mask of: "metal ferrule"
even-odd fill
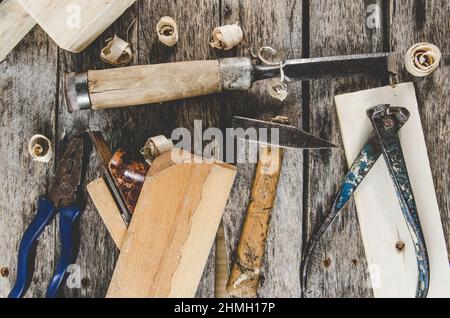
[[[92,106],[89,94],[88,73],[66,73],[64,77],[65,99],[65,103],[68,110],[71,113],[75,111],[82,110],[91,109]]]
[[[225,58],[219,60],[219,67],[220,71],[221,81],[222,90],[226,91],[235,90],[247,90],[252,87],[253,79],[253,66],[249,58]]]

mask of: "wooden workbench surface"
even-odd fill
[[[113,150],[119,147],[136,154],[148,137],[161,134],[169,136],[175,127],[193,128],[194,120],[203,120],[203,127],[230,127],[233,115],[265,119],[280,115],[289,116],[294,124],[341,146],[337,151],[287,152],[270,230],[260,291],[261,297],[300,297],[299,269],[302,247],[327,210],[346,171],[346,163],[333,99],[334,95],[379,86],[390,82],[388,78],[374,78],[370,75],[338,80],[326,80],[290,84],[290,95],[284,103],[273,100],[268,94],[265,83],[257,85],[248,93],[231,93],[157,105],[97,112],[91,111],[69,114],[63,105],[62,90],[62,72],[108,68],[98,57],[104,41],[114,35],[127,38],[126,32],[133,20],[138,20],[130,29],[129,38],[135,52],[134,65],[200,59],[213,59],[223,56],[249,56],[249,50],[269,45],[279,50],[286,58],[379,52],[396,50],[404,54],[413,43],[424,41],[435,43],[446,54],[450,54],[450,2],[446,0],[351,0],[197,0],[193,1],[139,0],[83,54],[71,54],[59,49],[40,28],[36,27],[0,66],[0,269],[0,298],[7,295],[14,281],[17,252],[21,236],[34,215],[38,196],[48,191],[55,163],[47,164],[33,162],[27,152],[28,139],[36,133],[44,134],[56,142],[56,160],[61,158],[60,149],[65,137],[87,128],[103,130]],[[320,244],[309,274],[311,297],[372,297],[368,271],[353,202],[339,218]],[[447,245],[450,240],[450,161],[449,114],[450,66],[444,64],[431,77],[415,81],[423,124]],[[105,297],[112,274],[119,253],[89,198],[80,224],[81,244],[77,263],[81,271],[81,288],[64,288],[66,297]],[[229,262],[238,240],[243,217],[248,203],[255,165],[240,164],[238,176],[223,221]],[[45,232],[38,246],[35,276],[26,297],[43,297],[58,257],[59,244],[57,223],[53,223]],[[215,26],[237,22],[243,27],[245,40],[239,48],[225,54],[214,50],[208,44],[211,32]],[[174,48],[167,48],[159,43],[154,29],[159,18],[166,15],[174,16],[180,27],[180,41]],[[213,297],[215,285],[215,252],[214,248],[198,291],[198,297]],[[370,27],[367,21],[372,4],[378,4],[382,18],[379,27]],[[92,154],[87,180],[94,180],[100,176],[100,164]],[[410,81],[410,77],[403,71],[394,81]]]

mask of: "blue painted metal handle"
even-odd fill
[[[67,268],[74,262],[75,255],[74,246],[74,233],[76,221],[81,213],[81,209],[75,205],[70,207],[59,209],[60,219],[60,232],[61,250],[59,262],[47,290],[46,297],[49,298],[56,298],[58,291],[66,277]]]
[[[22,238],[19,249],[18,256],[17,273],[15,285],[7,298],[21,298],[25,293],[29,282],[31,278],[30,265],[30,253],[35,245],[39,237],[55,215],[55,208],[51,200],[46,197],[40,197],[39,200],[37,213],[30,225],[29,225]]]

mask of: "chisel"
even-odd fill
[[[70,113],[77,110],[93,109],[97,110],[157,103],[237,90],[249,90],[255,82],[266,79],[281,77],[281,72],[286,77],[293,80],[307,80],[342,77],[362,73],[376,75],[396,72],[396,66],[393,54],[387,53],[368,54],[288,60],[280,65],[254,65],[250,58],[239,57],[216,60],[180,62],[150,65],[136,66],[103,70],[92,70],[85,73],[66,73],[64,87],[66,105]]]

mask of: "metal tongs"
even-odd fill
[[[409,111],[404,108],[387,105],[378,105],[368,110],[367,114],[372,123],[374,130],[358,156],[352,165],[337,195],[331,211],[313,234],[305,249],[301,267],[301,280],[303,293],[305,293],[307,278],[307,274],[312,254],[317,244],[323,235],[342,210],[352,195],[383,153],[390,175],[393,180],[400,206],[414,244],[418,269],[418,281],[416,291],[416,298],[426,298],[429,287],[429,260],[426,245],[415,202],[414,196],[410,182],[406,165],[398,135],[399,130],[403,127],[410,117]]]

